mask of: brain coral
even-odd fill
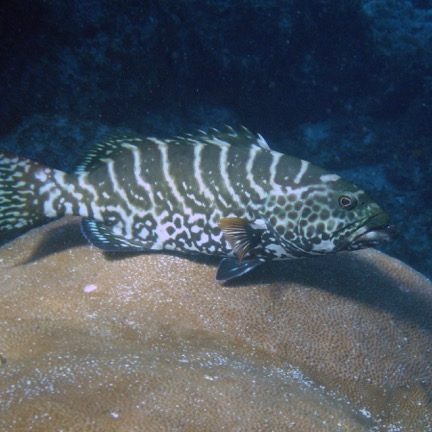
[[[76,220],[53,223],[33,231],[0,248],[0,431],[9,431],[215,431],[226,430],[249,431],[280,430],[307,431],[432,430],[432,283],[399,262],[372,250],[317,259],[270,265],[231,286],[221,286],[214,282],[215,267],[212,262],[199,262],[167,255],[152,254],[131,256],[122,259],[102,253],[82,241]]]

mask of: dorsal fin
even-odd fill
[[[75,172],[79,173],[91,170],[103,162],[103,159],[107,158],[119,151],[126,145],[139,145],[143,143],[144,139],[130,135],[111,135],[106,137],[102,140],[92,145],[83,160],[76,169]]]
[[[200,130],[194,134],[187,134],[170,139],[162,139],[161,141],[168,143],[175,141],[181,142],[182,141],[193,143],[197,141],[209,144],[215,144],[226,143],[235,146],[257,146],[265,150],[270,151],[270,147],[264,138],[259,134],[256,135],[242,125],[237,131],[230,126],[226,125],[220,130],[211,127],[207,132]],[[146,138],[142,138],[132,135],[122,134],[124,135],[111,135],[91,146],[89,151],[74,172],[80,173],[92,170],[99,165],[103,163],[103,159],[108,158],[126,146],[130,147],[132,145],[139,147],[146,143]]]
[[[264,138],[259,134],[255,135],[250,130],[243,126],[242,126],[237,130],[233,129],[231,126],[225,125],[223,129],[219,130],[211,127],[207,132],[200,130],[195,134],[185,134],[184,137],[180,137],[177,139],[183,139],[187,141],[199,141],[211,144],[220,144],[221,142],[236,146],[257,146],[265,150],[270,151],[270,147]]]

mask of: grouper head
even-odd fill
[[[268,196],[266,208],[268,224],[283,248],[296,256],[302,256],[326,254],[346,250],[355,250],[374,246],[392,239],[395,235],[395,229],[390,224],[390,219],[380,206],[369,197],[365,191],[335,175],[322,173],[309,184],[300,186],[284,192],[278,189]]]

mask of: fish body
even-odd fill
[[[271,150],[262,136],[253,134],[244,128],[238,131],[228,127],[224,131],[215,130],[169,139],[146,138],[125,136],[112,138],[94,146],[76,172],[70,174],[49,168],[24,158],[0,154],[0,232],[28,229],[35,225],[67,215],[82,216],[82,232],[91,243],[107,251],[174,251],[187,254],[203,254],[223,257],[217,276],[218,280],[225,281],[240,276],[266,261],[300,258],[372,246],[390,237],[389,218],[367,194],[356,186],[306,161]]]

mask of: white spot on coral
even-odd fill
[[[360,413],[363,415],[367,418],[371,418],[372,416],[370,412],[366,408],[362,408],[361,410],[360,408]]]
[[[204,378],[209,381],[215,381],[219,378],[216,376],[204,375]]]
[[[95,291],[96,289],[97,291],[97,285],[93,284],[90,284],[86,285],[83,289],[83,291],[86,293],[90,293]]]

